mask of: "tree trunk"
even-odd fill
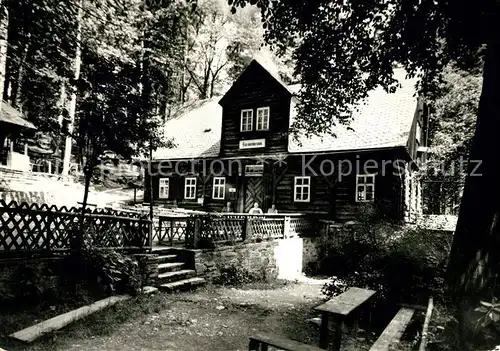
[[[16,108],[22,112],[22,84],[24,76],[26,60],[28,59],[29,41],[30,36],[28,33],[27,38],[27,42],[23,49],[22,55],[17,72],[17,76],[15,79],[15,83],[13,86],[11,97],[11,102],[12,106]]]
[[[0,101],[3,101],[3,96],[5,84],[6,72],[7,53],[8,41],[8,33],[9,15],[7,7],[4,0],[2,1],[0,0]]]
[[[63,161],[63,166],[62,175],[66,177],[69,173],[70,163],[72,151],[72,136],[76,111],[77,87],[76,85],[80,79],[81,57],[82,24],[83,8],[84,0],[80,0],[78,6],[77,24],[76,49],[74,63],[74,81],[71,87],[71,95],[69,109],[69,114],[68,133],[65,140],[65,147]]]
[[[84,168],[84,174],[85,178],[84,187],[84,195],[82,205],[81,213],[78,230],[76,234],[77,235],[74,247],[77,251],[81,251],[84,246],[84,240],[86,232],[85,223],[85,213],[88,201],[88,197],[89,193],[90,185],[93,174],[95,162],[95,156],[91,155],[88,160]]]
[[[481,298],[488,297],[492,282],[497,270],[498,257],[500,253],[500,230],[499,226],[500,214],[500,141],[498,134],[500,130],[500,66],[500,24],[498,10],[493,23],[496,27],[488,41],[483,74],[483,85],[480,99],[475,133],[471,147],[469,171],[466,180],[458,220],[448,267],[448,284],[449,292],[463,302],[467,301],[472,304]]]

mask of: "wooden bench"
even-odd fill
[[[406,328],[410,322],[415,311],[414,309],[406,308],[401,308],[385,329],[383,332],[372,346],[369,351],[388,351],[390,346],[398,343],[402,336]]]
[[[343,325],[346,317],[350,315],[353,311],[371,299],[376,292],[377,291],[353,287],[345,292],[331,299],[325,303],[314,308],[321,313],[320,338],[319,347],[323,349],[328,349],[329,341],[329,331],[328,324],[330,315],[331,316],[335,331],[333,342],[333,350],[336,351],[340,350],[342,335]]]
[[[267,334],[260,333],[250,338],[249,351],[267,351],[269,346],[282,350],[293,351],[324,351],[316,346],[306,344],[284,337],[272,334]]]

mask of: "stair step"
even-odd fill
[[[168,283],[192,277],[196,275],[196,271],[192,270],[186,270],[181,270],[163,273],[159,274],[157,278],[159,283]]]
[[[157,257],[158,262],[161,263],[175,262],[177,255],[169,254],[167,255],[161,255]]]
[[[185,264],[182,262],[173,262],[169,263],[162,263],[158,265],[158,269],[160,273],[165,272],[170,272],[177,271]]]
[[[195,278],[191,278],[178,281],[169,283],[163,284],[159,286],[160,289],[169,291],[176,290],[187,289],[204,284],[205,283],[205,279],[198,277],[193,277]]]

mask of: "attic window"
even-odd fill
[[[263,107],[257,109],[257,125],[256,130],[268,130],[269,128],[269,107]]]
[[[252,131],[253,127],[253,110],[251,109],[245,109],[241,111],[241,125],[240,129],[242,132],[247,131]]]
[[[211,128],[208,128],[204,130],[204,133],[207,133],[211,131]]]

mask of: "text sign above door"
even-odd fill
[[[265,147],[265,139],[254,139],[252,140],[240,140],[239,144],[239,148],[241,149],[245,149],[258,148]]]

